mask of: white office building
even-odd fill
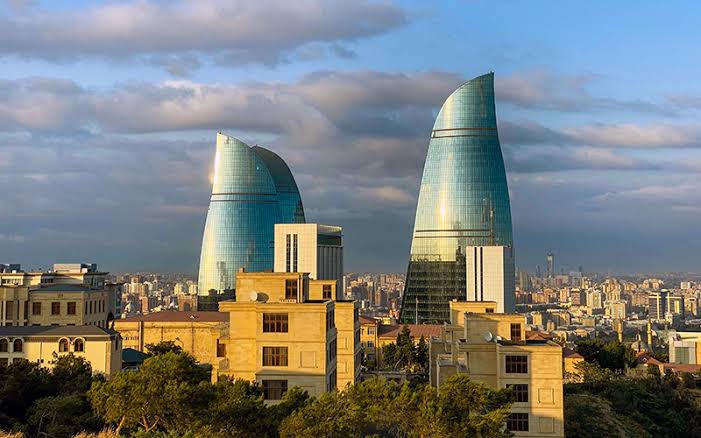
[[[274,234],[274,272],[307,272],[311,279],[324,280],[337,280],[337,288],[338,300],[343,298],[342,280],[343,274],[343,254],[342,227],[318,224],[308,223],[304,224],[276,224]]]
[[[496,312],[501,313],[511,313],[515,311],[515,284],[512,259],[513,255],[513,249],[507,246],[467,246],[466,251],[466,270],[467,284],[466,301],[493,301],[497,303]]]

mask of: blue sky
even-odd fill
[[[532,271],[552,249],[561,267],[612,272],[696,271],[701,242],[695,229],[701,209],[701,145],[699,63],[699,6],[693,2],[661,2],[359,1],[203,1],[46,2],[13,0],[0,4],[0,260],[39,267],[57,261],[92,260],[112,271],[147,270],[195,272],[206,211],[215,132],[221,130],[270,147],[287,159],[299,183],[308,219],[345,226],[347,270],[404,271],[406,265],[419,183],[433,116],[445,97],[462,82],[488,71],[495,71],[499,127],[511,192],[517,265]]]

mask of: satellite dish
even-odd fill
[[[492,341],[494,336],[493,335],[490,331],[487,331],[483,336],[486,342],[490,342]]]
[[[250,301],[258,301],[258,293],[254,291],[252,291],[251,293],[250,291],[249,297]]]

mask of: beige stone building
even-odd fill
[[[4,268],[0,270],[0,326],[31,326],[94,325],[100,327],[108,327],[108,321],[118,314],[118,288],[104,283],[107,273],[98,271],[96,265],[80,264],[55,264],[53,271],[41,272],[25,272],[20,270],[18,265],[14,265],[12,269]]]
[[[220,343],[221,338],[228,335],[229,319],[229,313],[213,312],[192,312],[164,311],[115,320],[114,329],[121,334],[124,348],[131,348],[139,351],[146,352],[146,344],[157,344],[164,341],[172,341],[186,352],[193,355],[200,363],[207,363],[214,364],[217,360],[217,353],[221,354],[222,347]]]
[[[335,302],[335,281],[310,280],[307,273],[254,273],[238,272],[236,280],[236,301],[222,301],[219,305],[219,311],[229,313],[229,330],[227,338],[222,340],[224,357],[216,362],[215,371],[219,374],[256,381],[262,385],[265,399],[270,402],[280,400],[289,387],[299,386],[314,396],[342,387],[358,379],[360,370],[359,352],[360,344],[360,327],[356,304],[352,302]],[[331,286],[331,298],[323,298],[325,284]]]
[[[512,388],[515,398],[506,427],[517,437],[564,437],[563,370],[563,359],[562,348],[556,343],[545,340],[527,340],[524,333],[525,319],[524,315],[495,313],[496,302],[460,302],[450,302],[451,320],[441,337],[430,339],[430,378],[432,384],[439,387],[448,377],[460,373],[468,374],[472,380],[484,383],[491,388]]]
[[[95,374],[103,374],[108,378],[121,370],[121,362],[122,347],[119,334],[109,329],[95,326],[6,326],[0,328],[0,367],[17,361],[26,360],[38,363],[45,367],[51,368],[56,357],[70,353],[83,357],[90,363]]]

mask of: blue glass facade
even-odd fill
[[[450,320],[448,302],[453,299],[465,300],[466,285],[464,248],[469,245],[496,245],[513,246],[510,204],[502,153],[498,137],[494,97],[493,72],[467,82],[452,93],[440,109],[432,131],[419,194],[401,317],[402,322],[438,322]]]
[[[216,294],[232,294],[235,287],[236,274],[241,267],[250,272],[273,270],[274,223],[304,223],[304,211],[298,189],[290,170],[281,158],[269,150],[257,146],[251,147],[237,139],[218,133],[217,138],[212,193],[203,236],[199,270],[198,289],[201,296]]]

